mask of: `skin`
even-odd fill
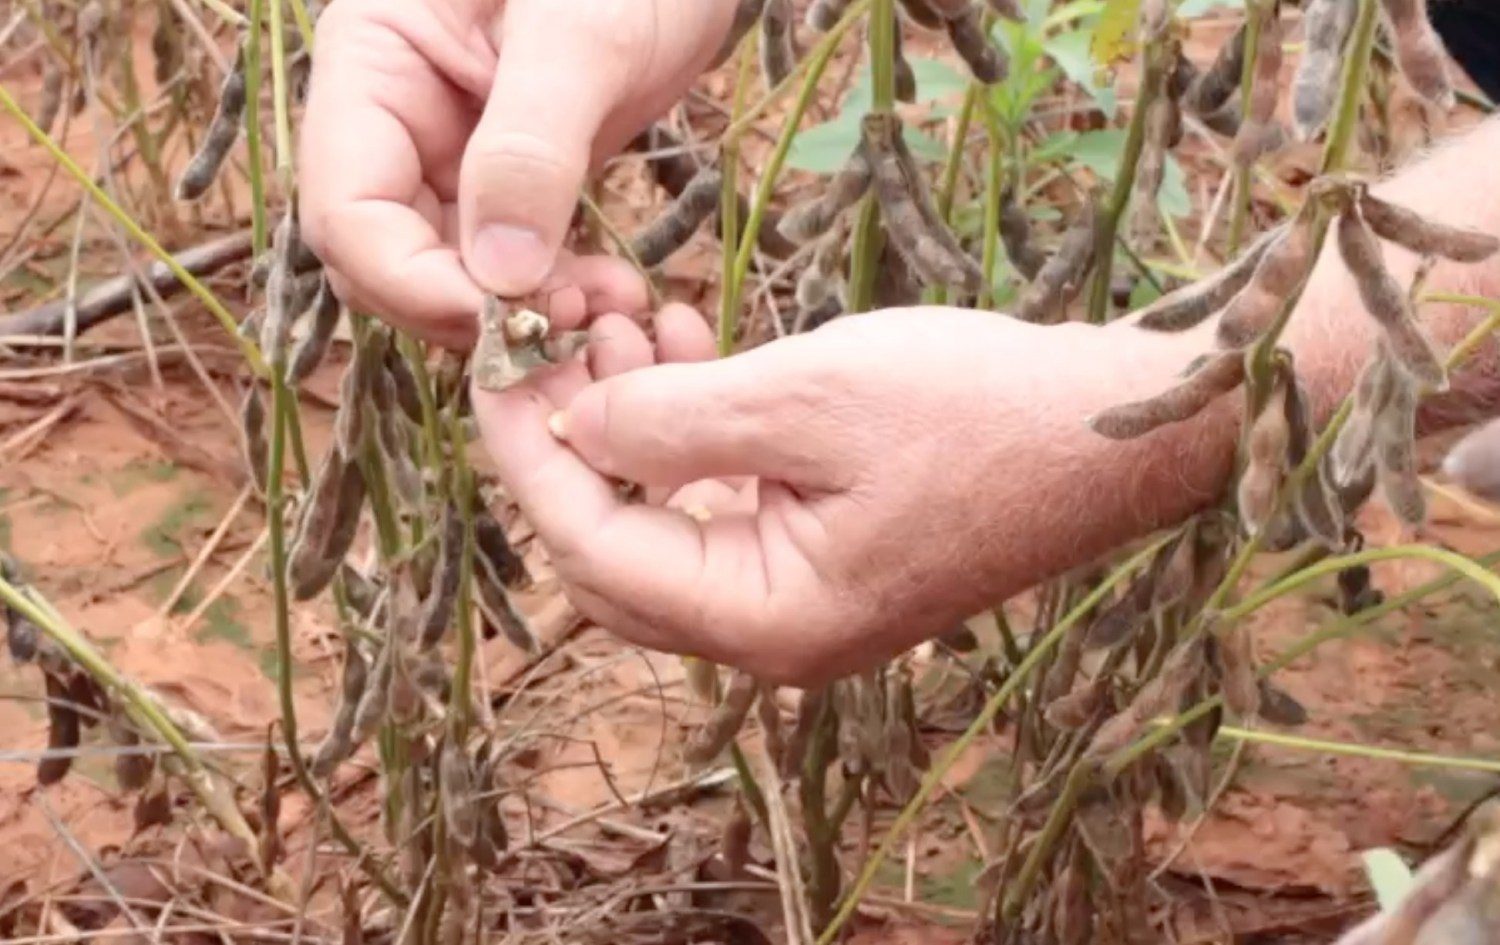
[[[583,172],[671,104],[723,42],[731,5],[694,0],[513,0],[507,5],[371,0],[341,0],[325,13],[302,149],[304,227],[347,298],[444,344],[470,340],[482,284],[506,295],[555,286],[553,320],[590,329],[588,354],[501,394],[473,391],[481,432],[506,489],[537,528],[569,597],[585,616],[639,644],[741,667],[771,682],[807,686],[868,666],[953,627],[968,615],[1214,503],[1225,491],[1234,465],[1240,403],[1227,396],[1198,417],[1123,445],[1092,434],[1085,419],[1104,407],[1157,394],[1213,342],[1213,321],[1184,334],[1149,333],[1130,324],[1035,326],[986,312],[922,308],[859,315],[716,362],[706,320],[681,305],[647,316],[644,288],[613,261],[556,255]],[[1377,336],[1329,242],[1286,336],[1317,411],[1325,416],[1350,387]],[[1500,205],[1488,159],[1500,145],[1500,125],[1490,124],[1381,186],[1378,194],[1449,223],[1500,230]],[[1489,345],[1423,413],[1427,431],[1477,418],[1500,402],[1496,352]],[[1500,263],[1435,267],[1429,288],[1491,295],[1500,288]],[[474,234],[491,218],[538,233],[539,251],[492,256]],[[1475,324],[1471,310],[1424,305],[1424,324],[1444,350]],[[613,485],[618,479],[646,484],[651,502],[622,504]],[[1417,260],[1388,245],[1385,258],[1405,284]]]

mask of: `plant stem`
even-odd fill
[[[253,252],[257,258],[266,251],[268,243],[265,192],[261,145],[260,96],[262,75],[261,30],[264,19],[264,0],[248,0],[249,21],[245,41],[245,87],[246,101],[244,113],[249,182],[251,191],[252,243]]]
[[[1254,89],[1257,60],[1260,54],[1260,42],[1267,17],[1275,14],[1273,8],[1264,0],[1257,0],[1249,11],[1246,22],[1243,60],[1240,81],[1240,103],[1248,103],[1251,99]],[[1233,200],[1226,247],[1226,260],[1237,255],[1241,243],[1250,205],[1253,174],[1253,162],[1243,163],[1236,161],[1233,167]]]
[[[303,46],[310,56],[314,47],[315,33],[314,26],[310,17],[304,0],[288,0]]]
[[[268,368],[257,346],[251,340],[240,335],[237,320],[211,290],[189,272],[124,210],[44,131],[36,125],[4,86],[0,83],[0,105],[16,119],[34,140],[44,147],[69,175],[86,190],[91,198],[168,269],[213,315],[239,348],[254,374],[261,379],[268,378]]]
[[[1080,796],[1097,772],[1092,760],[1080,759],[1074,763],[1059,795],[1051,806],[1047,820],[1032,846],[1014,883],[1008,887],[1002,912],[1008,923],[1016,919],[1040,876],[1043,865],[1070,821]]]
[[[1162,91],[1165,70],[1160,40],[1152,40],[1143,54],[1145,63],[1140,86],[1109,203],[1101,217],[1096,235],[1094,273],[1089,301],[1089,322],[1100,325],[1107,321],[1111,292],[1112,270],[1116,238],[1121,220],[1128,207],[1144,145],[1146,119],[1152,103]]]
[[[872,190],[862,199],[853,238],[850,268],[850,309],[854,312],[866,311],[872,306],[874,285],[880,257],[884,248],[885,236],[881,226],[878,202]],[[893,111],[895,102],[894,57],[894,31],[897,27],[893,0],[873,0],[869,22],[869,40],[873,95],[872,111],[876,113]]]
[[[984,280],[976,304],[977,309],[986,309],[994,303],[994,274],[999,250],[1001,195],[1003,184],[1005,148],[1005,140],[998,120],[987,101],[984,110],[984,116],[989,142],[989,149],[985,187],[984,224],[981,259],[981,268],[984,274]]]
[[[724,136],[721,148],[722,179],[721,210],[722,269],[726,279],[722,291],[717,336],[717,352],[719,357],[726,357],[732,353],[738,326],[738,292],[732,284],[731,274],[735,271],[740,237],[738,214],[739,199],[738,178],[740,147],[740,133]],[[757,33],[752,30],[747,32],[740,45],[738,74],[732,100],[731,116],[737,116],[743,108],[754,68]],[[753,241],[747,241],[753,248]]]
[[[474,522],[474,485],[467,459],[467,447],[456,403],[449,416],[450,449],[453,457],[453,494],[450,499],[458,505],[463,524],[463,540],[457,601],[455,605],[458,645],[449,713],[454,720],[455,734],[461,744],[471,722],[473,665],[477,646],[473,617],[472,590],[475,533]]]
[[[1345,53],[1339,101],[1329,131],[1319,173],[1327,174],[1340,170],[1345,166],[1357,123],[1359,107],[1364,88],[1378,23],[1378,0],[1358,0],[1359,8],[1355,24]]]
[[[967,728],[946,750],[925,775],[915,795],[901,810],[877,849],[856,878],[829,925],[818,938],[817,945],[828,945],[836,939],[839,931],[852,915],[893,847],[915,819],[950,770],[976,738],[988,728],[1000,711],[1018,692],[1037,667],[1077,623],[1086,615],[1115,587],[1145,564],[1170,539],[1170,535],[1158,539],[1133,555],[1100,582],[1030,648],[1026,656],[990,698]]]
[[[276,172],[283,194],[290,200],[293,187],[293,175],[291,149],[290,96],[287,81],[283,0],[270,0],[269,25],[271,52],[272,95],[275,140]]]
[[[1260,730],[1253,730],[1226,725],[1220,727],[1215,735],[1234,741],[1266,744],[1333,755],[1391,761],[1408,765],[1500,773],[1500,760],[1485,759],[1398,750],[1333,740],[1318,739]]]

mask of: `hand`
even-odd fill
[[[576,287],[573,304],[555,302],[549,314],[563,328],[575,327],[586,309],[632,312],[646,307],[645,289],[621,260],[576,257],[560,250],[588,166],[614,153],[675,102],[713,57],[729,29],[732,0],[338,0],[320,17],[309,101],[301,128],[299,168],[302,234],[326,266],[342,299],[443,344],[460,347],[470,344],[483,290],[515,297],[543,288]]]
[[[1238,403],[1231,397],[1198,419],[1123,445],[1089,432],[1084,419],[1101,408],[1163,390],[1205,344],[1197,335],[1155,335],[1124,326],[1034,326],[990,313],[927,308],[853,316],[720,362],[657,364],[642,336],[593,383],[576,371],[565,384],[550,375],[498,395],[475,390],[476,414],[503,481],[546,545],[570,598],[590,619],[640,644],[737,666],[777,683],[806,685],[876,664],[1002,599],[1196,509],[1217,496],[1233,459]],[[611,480],[702,491],[717,477],[751,477],[752,498],[706,519],[673,508],[622,504]],[[662,334],[655,360],[683,362],[710,355],[703,321],[677,311],[677,329]]]

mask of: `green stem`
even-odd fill
[[[1345,166],[1350,148],[1354,140],[1360,103],[1364,89],[1379,19],[1378,0],[1359,0],[1359,9],[1349,44],[1345,53],[1339,101],[1331,124],[1319,172],[1325,174],[1338,171]]]
[[[1266,744],[1333,755],[1390,761],[1408,765],[1500,773],[1500,760],[1495,760],[1426,753],[1376,747],[1341,741],[1311,738],[1267,731],[1246,729],[1232,726],[1219,726],[1216,736],[1235,741]]]
[[[455,730],[460,740],[466,735],[471,721],[473,664],[477,647],[472,604],[472,582],[474,563],[474,485],[467,459],[467,449],[459,413],[455,405],[449,416],[450,447],[453,458],[453,501],[457,504],[464,524],[459,586],[456,605],[458,646],[449,711],[455,721]]]
[[[1079,760],[1074,763],[1059,795],[1051,806],[1047,820],[1028,854],[1014,883],[1009,886],[1003,908],[1003,915],[1008,923],[1016,919],[1040,876],[1044,864],[1072,818],[1078,799],[1096,773],[1093,761]]]
[[[862,199],[853,237],[850,278],[850,309],[854,312],[867,311],[873,304],[874,286],[880,257],[884,248],[885,236],[880,224],[880,211],[875,195],[871,191]],[[869,22],[869,40],[873,93],[872,112],[891,112],[895,106],[894,45],[895,16],[893,0],[873,0]]]
[[[272,97],[275,139],[276,171],[283,193],[290,199],[293,186],[289,92],[287,78],[283,0],[270,0],[269,23],[271,53]]]
[[[245,43],[245,66],[246,100],[244,116],[251,196],[252,232],[252,249],[257,258],[267,249],[266,196],[262,161],[260,115],[260,97],[262,72],[261,39],[265,0],[249,0],[249,20]]]
[[[237,320],[215,294],[187,270],[124,210],[44,131],[36,125],[4,86],[0,83],[0,105],[16,119],[33,139],[42,146],[89,195],[113,219],[154,256],[206,307],[238,346],[252,371],[258,378],[269,378],[268,368],[258,348],[251,340],[240,335]]]
[[[741,136],[737,134],[724,136],[721,151],[722,177],[721,210],[722,271],[726,274],[726,281],[722,291],[717,336],[717,352],[719,357],[726,357],[732,353],[738,326],[738,291],[730,276],[736,268],[740,236],[738,213],[739,200],[738,173]],[[738,75],[733,95],[731,115],[737,117],[744,106],[745,97],[750,86],[755,60],[757,33],[753,30],[747,33],[740,46]],[[753,241],[746,240],[746,245],[753,247]]]
[[[312,53],[314,47],[315,31],[304,0],[289,0],[289,4],[292,10],[294,21],[299,32],[302,44],[308,54]]]
[[[1274,14],[1274,10],[1262,0],[1253,5],[1246,22],[1244,53],[1240,83],[1240,103],[1250,102],[1254,89],[1257,60],[1260,54],[1260,42],[1266,18]],[[1234,163],[1233,200],[1226,247],[1227,259],[1237,255],[1248,217],[1253,177],[1251,164]]]
[[[1450,366],[1467,360],[1479,346],[1493,334],[1500,326],[1500,300],[1479,296],[1448,293],[1430,293],[1422,297],[1422,302],[1433,302],[1473,306],[1486,309],[1490,314],[1461,340],[1449,353],[1447,360]]]
[[[984,281],[975,306],[980,309],[987,309],[993,304],[995,267],[998,260],[1001,199],[1005,150],[1005,141],[998,121],[992,109],[986,104],[984,115],[989,142],[989,149],[985,187],[984,224],[981,267],[984,274]]]
[[[1109,203],[1100,221],[1096,241],[1094,274],[1089,302],[1089,322],[1102,325],[1108,319],[1115,242],[1121,220],[1128,207],[1144,145],[1146,119],[1152,103],[1162,90],[1165,68],[1158,42],[1153,42],[1144,53],[1145,67]]]
[[[1097,585],[1032,646],[1026,656],[987,702],[967,728],[945,751],[926,774],[913,798],[903,807],[878,847],[855,880],[829,925],[819,936],[816,945],[828,945],[836,939],[839,931],[852,915],[890,852],[924,807],[943,779],[976,738],[989,727],[1002,708],[1015,696],[1036,668],[1061,641],[1078,621],[1082,619],[1115,587],[1145,564],[1171,537],[1167,536],[1153,542],[1129,558]]]

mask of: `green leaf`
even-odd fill
[[[1410,869],[1394,851],[1386,848],[1365,851],[1362,855],[1364,867],[1382,910],[1392,909],[1405,897],[1412,887],[1414,878]]]
[[[917,102],[922,103],[934,101],[964,92],[969,84],[970,78],[946,61],[932,58],[912,58],[910,61],[917,80]]]
[[[1139,15],[1141,0],[1109,0],[1101,14],[1095,28],[1091,51],[1095,62],[1102,66],[1107,66],[1127,57],[1135,45],[1135,30]]]
[[[1113,86],[1099,86],[1096,66],[1090,53],[1090,36],[1086,30],[1073,30],[1056,34],[1044,42],[1044,47],[1047,53],[1057,64],[1068,78],[1086,91],[1093,98],[1107,118],[1113,119],[1116,113],[1117,102]]]
[[[790,168],[821,174],[832,174],[845,164],[860,140],[860,112],[847,108],[831,121],[800,131],[793,140],[786,162]]]
[[[1069,157],[1105,181],[1114,182],[1127,134],[1124,129],[1100,129],[1077,134],[1072,141],[1053,144],[1052,139],[1043,142],[1042,148],[1053,147],[1060,155]],[[1182,168],[1173,156],[1168,155],[1165,163],[1162,186],[1158,196],[1158,205],[1161,212],[1177,218],[1189,215],[1192,210],[1191,198],[1186,187],[1186,179]]]

